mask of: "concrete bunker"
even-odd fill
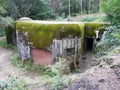
[[[19,57],[23,60],[30,60],[37,64],[44,65],[54,64],[55,62],[59,62],[59,60],[63,58],[69,62],[74,62],[74,65],[81,60],[83,43],[84,33],[84,23],[72,22],[65,22],[41,21],[30,20],[26,21],[17,21],[16,24],[16,28],[17,44],[19,55]]]
[[[96,37],[95,30],[97,29],[106,25],[107,24],[101,23],[89,23],[71,22],[66,22],[48,21],[39,21],[33,20],[29,19],[31,20],[20,20],[16,21],[15,26],[16,36],[14,40],[16,40],[20,59],[25,60],[30,60],[37,64],[44,65],[48,65],[56,63],[54,62],[59,62],[59,60],[63,58],[69,62],[69,66],[72,62],[73,63],[75,67],[77,64],[79,65],[82,59],[82,57],[83,53],[87,50],[92,50],[94,45],[95,35]],[[102,29],[99,29],[99,36],[101,36],[103,34],[104,30],[104,28],[100,28]],[[9,36],[10,32],[6,35]],[[8,30],[9,29],[5,30],[8,31]]]

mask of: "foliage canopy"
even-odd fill
[[[115,24],[119,24],[120,22],[120,2],[119,4],[120,1],[118,0],[111,0],[107,1],[104,1],[103,4],[103,10],[107,15],[107,16],[111,23]]]

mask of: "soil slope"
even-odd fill
[[[112,56],[107,56],[100,58],[98,65],[93,67],[89,69],[84,73],[81,74],[77,76],[75,81],[71,84],[67,90],[120,90],[120,53],[117,54]]]

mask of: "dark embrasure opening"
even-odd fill
[[[93,47],[94,39],[92,38],[86,38],[86,50],[88,51],[92,51]]]

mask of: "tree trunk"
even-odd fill
[[[91,10],[91,0],[88,0],[88,14],[90,14]]]
[[[70,10],[71,12],[70,7],[70,0],[69,1],[69,10],[68,8],[69,12],[68,10],[69,14],[68,20],[69,22],[71,16],[70,13],[71,14]]]
[[[80,0],[80,13],[82,16],[82,2],[83,4],[82,0]]]
[[[99,0],[99,12],[101,9],[101,0]]]
[[[74,17],[76,14],[76,0],[74,0]]]

